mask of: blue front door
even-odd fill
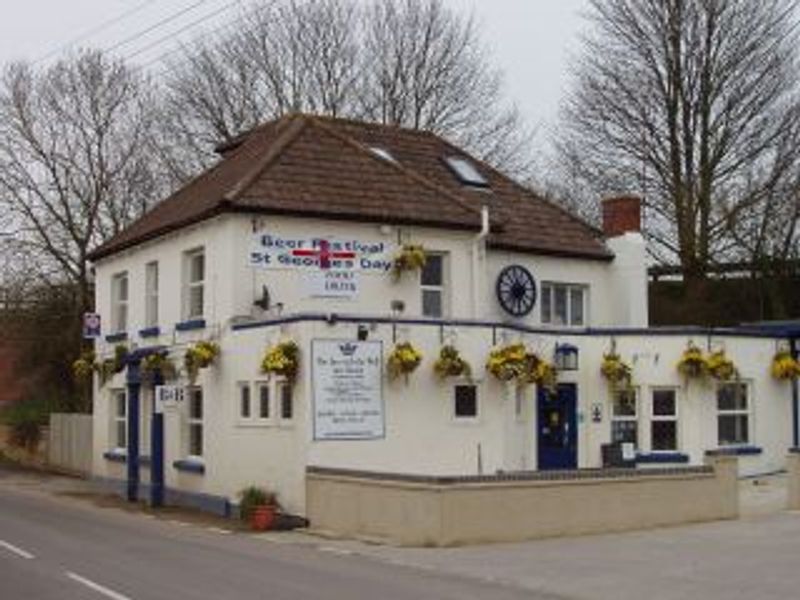
[[[575,384],[558,384],[557,390],[552,392],[539,388],[538,395],[537,427],[538,453],[538,466],[539,470],[558,469],[577,469],[577,421],[576,417],[577,389]]]

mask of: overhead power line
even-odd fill
[[[198,0],[192,4],[170,15],[148,27],[124,39],[109,47],[104,49],[107,52],[111,52],[131,43],[164,26],[178,19],[184,15],[194,10],[202,5],[207,4],[209,0]]]
[[[125,56],[126,60],[131,59],[144,53],[164,43],[174,39],[174,37],[199,25],[211,19],[228,10],[241,1],[239,0],[233,0],[227,4],[202,17],[197,19],[161,38],[151,43],[144,46]],[[161,60],[162,56],[155,60]]]
[[[50,58],[99,33],[125,20],[138,13],[150,5],[154,4],[157,0],[147,0],[115,17],[87,30],[63,44],[49,51],[32,62],[37,64]]]

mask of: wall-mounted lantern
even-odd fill
[[[576,346],[569,344],[557,344],[555,350],[554,362],[557,369],[563,371],[571,371],[578,370],[578,359],[579,351]]]

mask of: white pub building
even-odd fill
[[[598,231],[431,133],[296,114],[267,124],[219,149],[222,160],[95,251],[96,305],[104,328],[95,350],[100,361],[125,352],[107,382],[95,381],[93,475],[128,492],[128,498],[147,497],[227,512],[241,489],[253,483],[273,490],[286,511],[306,515],[304,483],[308,466],[423,475],[461,475],[602,467],[620,449],[628,466],[701,465],[708,450],[738,454],[741,475],[782,470],[787,449],[798,444],[795,386],[770,374],[773,357],[790,342],[777,334],[747,329],[649,328],[645,244],[639,231],[640,207],[637,198],[617,198],[604,202],[604,231]],[[521,344],[538,365],[555,365],[556,380],[500,376],[487,366],[492,350],[502,363]],[[676,366],[690,347],[708,356],[720,352],[735,365],[736,377],[690,377]],[[471,367],[440,376],[435,369],[445,346]],[[615,383],[600,371],[612,354],[631,376]],[[213,348],[194,375],[184,367],[184,356],[201,348]]]

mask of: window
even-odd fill
[[[205,258],[203,249],[198,249],[186,253],[184,266],[185,274],[184,315],[186,319],[202,318],[204,314],[204,293],[205,271]]]
[[[238,384],[239,394],[239,415],[242,420],[250,419],[252,414],[251,399],[251,390],[249,384],[245,382]]]
[[[276,387],[277,393],[280,403],[280,419],[286,421],[291,421],[294,417],[293,394],[293,386],[288,382],[279,382]]]
[[[469,418],[476,418],[478,414],[477,391],[477,387],[473,385],[457,385],[454,389],[454,415],[456,419]]]
[[[718,431],[718,442],[720,446],[741,445],[751,443],[749,431],[750,423],[748,388],[747,383],[737,382],[731,383],[721,383],[717,389]]]
[[[426,262],[421,272],[422,308],[422,312],[423,316],[435,318],[440,318],[444,316],[444,272],[445,264],[444,255],[438,254],[428,254],[426,257]]]
[[[262,382],[257,384],[258,396],[258,418],[261,420],[268,420],[271,416],[271,409],[270,390],[268,382]]]
[[[543,283],[541,287],[541,322],[547,324],[577,326],[586,326],[586,286],[549,283]]]
[[[111,325],[113,332],[125,332],[127,329],[128,315],[128,302],[129,294],[128,275],[126,271],[113,276],[112,281]]]
[[[123,450],[127,449],[127,403],[126,392],[123,390],[115,390],[111,392],[112,398],[112,444],[114,448]]]
[[[156,261],[145,264],[145,327],[154,327],[158,325],[159,316],[158,311],[159,279],[159,266]]]
[[[637,394],[635,389],[625,389],[623,390],[614,390],[613,395],[611,430],[611,441],[614,443],[624,443],[628,442],[633,443],[638,449],[638,417]]]
[[[651,440],[651,450],[656,452],[661,451],[676,451],[678,447],[677,393],[675,389],[654,389],[652,393]]]
[[[201,388],[193,388],[189,390],[188,422],[188,453],[189,457],[202,458],[204,449],[203,422],[203,392]]]
[[[465,158],[453,156],[449,156],[445,158],[445,162],[451,171],[461,183],[468,186],[485,188],[489,186],[487,179],[479,172],[477,168],[472,162]]]

